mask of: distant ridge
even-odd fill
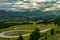
[[[40,10],[35,11],[31,11],[21,12],[14,12],[10,11],[0,10],[0,20],[5,21],[22,21],[35,19],[46,19],[55,18],[60,16],[60,10],[57,10],[54,14],[54,11],[48,11],[44,12]]]

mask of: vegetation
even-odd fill
[[[45,40],[49,39],[47,37],[47,33],[45,33]]]
[[[40,30],[39,29],[35,29],[35,31],[30,34],[30,39],[28,40],[38,40],[40,37],[40,31],[39,33]]]
[[[4,28],[8,28],[8,27],[16,25],[23,25],[30,24],[34,24],[32,23],[10,23],[4,22],[0,22],[0,29]]]
[[[18,39],[19,40],[23,40],[23,38],[21,34]]]
[[[33,24],[25,24],[24,22],[23,25],[19,23],[16,24],[15,23],[7,23],[13,26],[10,26],[9,28],[3,28],[3,29],[0,29],[0,32],[7,31],[7,30],[16,30],[15,28],[17,28],[17,30],[34,30],[35,28],[39,28],[40,30],[47,29],[47,28],[53,28],[50,30],[44,33],[38,34],[39,31],[36,32],[36,30],[33,32],[32,33],[30,32],[31,33],[30,36],[23,37],[24,40],[29,40],[29,39],[31,40],[36,37],[36,40],[40,39],[39,40],[55,40],[57,38],[57,36],[59,36],[59,33],[60,33],[59,29],[60,30],[60,25],[59,25],[60,24],[60,20],[55,19],[54,21],[52,20],[51,21],[47,21],[47,20],[44,21],[43,22],[39,22],[37,23],[37,22],[34,22]],[[9,39],[9,40],[16,40],[17,38],[0,38],[0,40],[6,40]],[[36,34],[38,34],[38,36],[40,36],[40,37],[36,37],[37,35]],[[46,23],[46,25],[44,23]],[[50,36],[53,35],[53,36]],[[4,23],[4,24],[6,24]],[[50,19],[49,19],[50,20]],[[2,24],[2,23],[1,23]],[[12,24],[13,24],[13,25]],[[15,26],[14,26],[15,25]],[[5,27],[5,26],[4,26]]]
[[[52,29],[51,30],[51,35],[54,35],[54,31],[56,30]]]

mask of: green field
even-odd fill
[[[0,29],[0,33],[1,32],[12,30],[35,30],[37,28],[41,30],[47,29],[50,28],[54,28],[55,29],[55,34],[52,36],[50,35],[50,31],[46,32],[48,35],[48,40],[55,40],[59,34],[57,33],[56,32],[57,31],[59,31],[60,29],[59,30],[60,26],[58,27],[59,26],[54,26],[54,24],[53,23],[45,24],[47,25],[43,24],[38,24],[34,23],[32,24],[21,25],[17,25],[11,26],[7,28]],[[19,38],[0,38],[0,40],[17,40]],[[25,40],[29,40],[29,36],[25,36],[24,39]],[[44,36],[39,39],[40,40],[44,40]],[[41,35],[44,35],[44,33],[41,33]]]
[[[54,27],[54,24],[50,24],[46,25],[42,24],[30,24],[26,25],[18,25],[12,26],[8,28],[6,28],[0,29],[0,32],[8,31],[9,30],[33,30],[37,28],[39,28],[41,30]],[[15,29],[15,28],[16,28],[17,29]]]

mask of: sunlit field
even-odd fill
[[[56,31],[59,31],[60,29],[59,30],[60,26],[58,27],[59,26],[55,26],[53,25],[55,24],[51,23],[45,25],[43,24],[39,24],[33,23],[35,24],[30,24],[26,25],[28,24],[24,25],[15,25],[8,28],[6,28],[0,29],[0,33],[1,32],[12,30],[35,30],[37,28],[41,30],[47,29],[50,28],[54,28],[55,30],[55,33],[52,37],[49,32],[51,31],[49,30],[48,32],[47,30],[48,40],[52,40],[56,39],[59,34],[56,33]],[[17,40],[19,38],[0,38],[0,40]],[[25,40],[29,40],[29,36],[25,36],[24,39]],[[40,39],[40,40],[44,40],[44,36],[42,36]],[[45,34],[43,33],[40,34],[43,35]],[[30,33],[31,33],[31,32],[30,31]]]

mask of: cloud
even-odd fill
[[[16,10],[16,9],[12,7],[17,7],[17,4],[18,6],[19,7],[21,6],[19,5],[18,4],[22,4],[23,2],[22,3],[23,0],[0,0],[0,9],[9,9]],[[55,1],[57,0],[30,0],[33,2],[35,1],[36,2],[45,2],[48,1],[46,2]],[[26,2],[27,0],[25,0]],[[29,0],[27,1],[31,1]],[[60,1],[60,0],[59,0],[59,1]]]
[[[56,2],[56,0],[45,0],[48,2]]]

